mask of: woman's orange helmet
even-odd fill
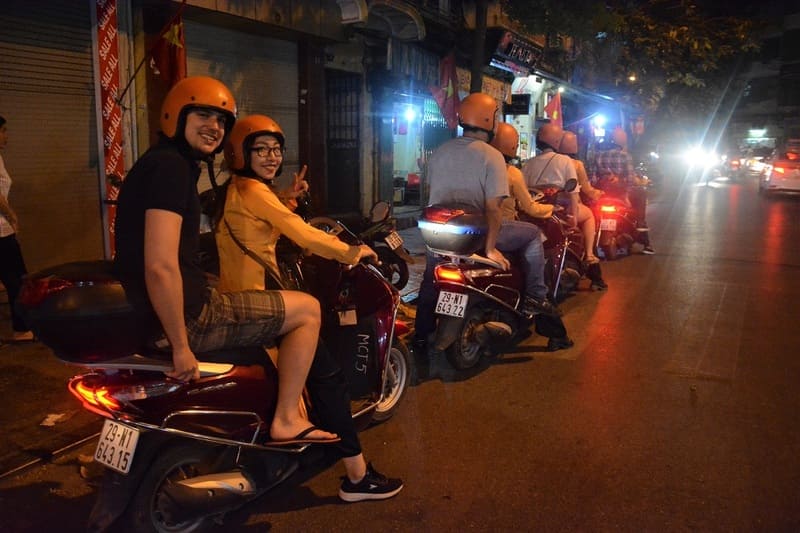
[[[220,81],[210,77],[201,76],[183,78],[172,87],[166,96],[162,105],[160,117],[160,129],[167,138],[174,139],[178,134],[183,135],[182,130],[185,124],[186,110],[193,107],[214,109],[225,114],[227,118],[225,127],[227,135],[231,130],[235,122],[237,110],[235,100],[229,89]],[[217,151],[222,150],[221,146]]]
[[[498,124],[496,133],[490,144],[502,153],[505,157],[512,158],[516,158],[519,141],[519,136],[517,130],[510,124],[503,122]]]
[[[560,153],[570,155],[576,155],[578,152],[578,146],[577,135],[570,131],[565,131],[561,140],[559,148],[556,150]]]
[[[277,140],[282,148],[285,142],[285,135],[279,124],[270,117],[263,115],[251,115],[236,122],[225,145],[224,152],[225,161],[229,169],[236,172],[247,172],[250,162],[250,155],[249,150],[255,137],[261,135],[273,135]]]

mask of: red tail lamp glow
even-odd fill
[[[452,219],[465,214],[465,211],[461,209],[436,208],[428,207],[425,208],[423,218],[431,222],[442,224],[446,224]]]
[[[110,391],[104,388],[94,389],[87,387],[84,383],[80,382],[75,385],[75,390],[81,399],[91,405],[104,408],[108,410],[119,410],[121,405],[110,395]]]
[[[600,210],[601,212],[606,213],[616,213],[617,209],[616,206],[612,205],[601,205]]]
[[[435,268],[435,278],[440,281],[444,281],[460,283],[464,283],[465,279],[463,273],[459,270],[455,268],[441,265]]]
[[[772,170],[775,173],[781,174],[785,174],[786,170],[784,167],[775,166]]]

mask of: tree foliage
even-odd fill
[[[729,69],[742,55],[758,49],[752,19],[717,13],[713,1],[704,6],[698,0],[667,0],[623,1],[579,0],[572,2],[537,0],[526,2],[502,0],[506,13],[532,34],[565,34],[574,38],[574,50],[557,65],[566,71],[559,73],[576,83],[609,94],[642,110],[654,112],[662,103],[680,107],[682,98],[707,97],[711,88],[725,85],[723,78],[729,73]]]

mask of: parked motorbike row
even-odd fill
[[[427,249],[442,262],[434,269],[434,281],[438,294],[435,310],[438,322],[432,349],[444,353],[451,365],[458,369],[468,369],[478,364],[482,356],[501,353],[530,335],[531,319],[522,312],[524,293],[524,278],[519,257],[510,257],[510,270],[504,270],[501,265],[480,254],[485,243],[486,225],[483,216],[458,205],[434,205],[424,209],[419,225]],[[585,261],[586,253],[582,232],[568,221],[557,208],[549,219],[537,221],[545,236],[545,278],[551,299],[558,301],[577,289],[579,281],[594,267]],[[641,251],[644,247],[636,230],[637,222],[623,191],[607,185],[606,193],[593,206],[598,227],[596,245],[607,259],[614,259],[621,255]],[[578,183],[571,178],[563,189],[551,187],[532,192],[538,201],[558,205],[560,196],[574,191]],[[548,337],[564,337],[566,333],[558,321],[548,321],[547,325],[536,323],[537,329],[549,329]],[[539,314],[535,319],[548,320]]]
[[[130,303],[108,260],[62,264],[27,276],[18,301],[37,336],[60,360],[80,367],[83,372],[70,380],[68,387],[84,408],[106,419],[93,458],[107,469],[90,521],[90,529],[128,529],[136,531],[193,531],[219,521],[224,514],[259,496],[291,475],[310,445],[270,445],[269,430],[277,399],[278,371],[261,347],[198,354],[201,379],[186,383],[164,376],[172,366],[171,352],[159,347],[158,318],[139,314]],[[402,337],[409,329],[397,317],[400,295],[375,266],[362,264],[351,267],[297,251],[281,254],[282,286],[311,292],[320,302],[323,313],[321,339],[337,359],[346,376],[352,401],[350,410],[360,429],[392,417],[413,377],[414,364]],[[360,240],[339,222],[331,222],[331,231],[352,245]],[[317,408],[312,402],[307,407],[312,420]]]

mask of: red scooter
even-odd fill
[[[595,187],[602,190],[606,193],[594,202],[593,208],[598,227],[596,239],[596,245],[599,255],[608,260],[613,260],[617,257],[639,253],[644,249],[645,245],[643,232],[637,230],[637,217],[627,198],[629,193],[628,188],[618,182],[616,177],[600,179]],[[640,186],[630,186],[634,193],[640,193]]]
[[[276,369],[261,347],[199,354],[201,379],[185,384],[163,375],[172,366],[170,353],[148,342],[157,324],[155,317],[140,314],[130,305],[122,285],[113,275],[110,261],[66,263],[27,276],[18,301],[38,338],[60,359],[86,370],[70,380],[68,387],[86,409],[106,418],[94,456],[95,460],[108,468],[90,520],[90,529],[105,529],[118,525],[138,531],[192,531],[220,521],[224,514],[255,498],[291,475],[308,445],[269,445],[269,427],[276,403],[278,380]],[[396,320],[400,294],[372,266],[362,264],[351,268],[312,255],[300,259],[296,271],[319,302],[323,311],[322,340],[339,363],[349,386],[352,413],[360,429],[393,416],[412,378],[413,361],[400,335],[408,333],[405,324]],[[314,420],[320,406],[307,405],[310,420]]]

